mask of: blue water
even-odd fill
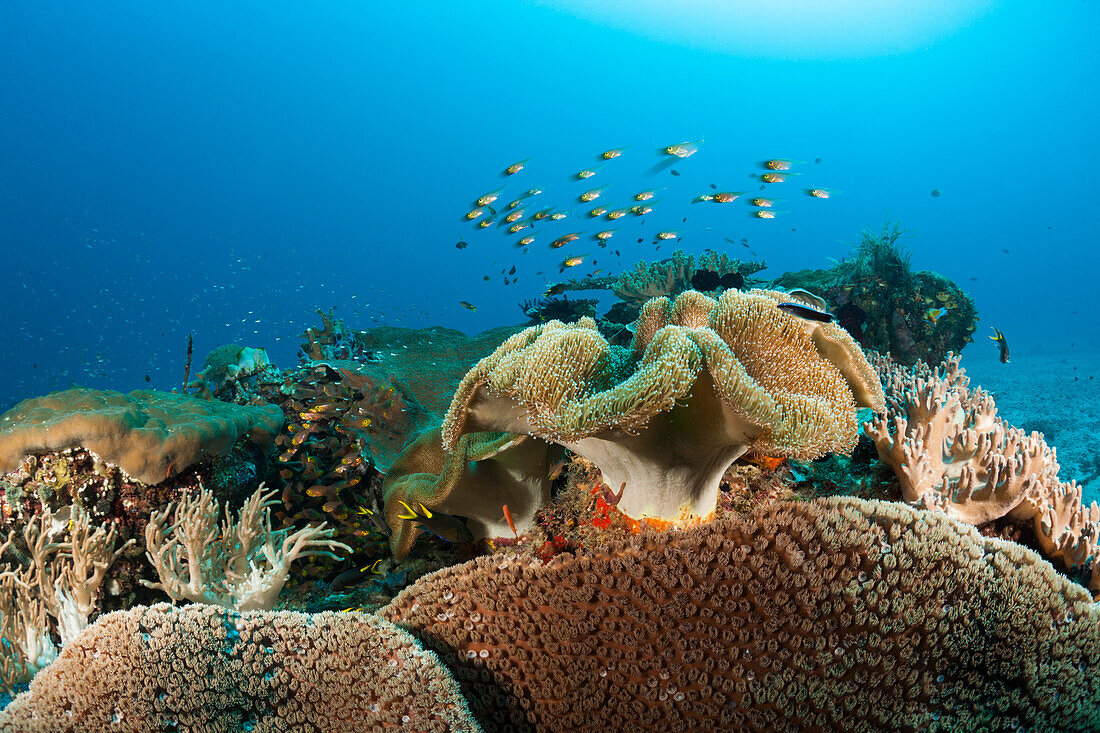
[[[751,248],[728,247],[735,257],[755,252],[774,275],[842,258],[862,228],[895,219],[914,233],[908,241],[916,268],[936,270],[964,284],[981,312],[979,349],[993,349],[983,334],[997,324],[1020,353],[1098,348],[1092,291],[1100,264],[1094,218],[1100,147],[1096,139],[1099,4],[1090,1],[913,3],[807,2],[709,4],[612,3],[118,2],[74,2],[0,3],[0,248],[5,276],[0,292],[0,410],[25,397],[77,384],[120,389],[174,387],[182,380],[186,335],[194,332],[197,358],[226,341],[266,347],[277,365],[294,364],[298,333],[318,322],[313,310],[333,306],[354,327],[443,325],[473,332],[522,319],[516,303],[539,295],[565,255],[590,255],[567,275],[612,271],[671,253],[621,231],[614,242],[620,258],[588,245],[551,250],[543,238],[524,256],[499,229],[477,232],[460,219],[475,197],[501,184],[502,167],[532,157],[508,193],[543,187],[546,206],[561,205],[587,185],[566,180],[608,147],[630,146],[591,181],[617,202],[637,190],[668,186],[649,228],[683,228],[681,247],[696,253],[746,236]],[[776,155],[800,159],[802,178],[775,191],[785,215],[774,221],[749,220],[741,203],[705,210],[689,200],[709,187],[752,191],[754,163]],[[700,153],[674,166],[683,175],[647,175],[659,146],[704,138]],[[826,202],[799,195],[803,184],[842,191]],[[516,265],[519,281],[505,286],[501,272]]]

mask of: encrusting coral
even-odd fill
[[[1028,433],[1008,425],[998,417],[993,397],[979,388],[972,388],[957,355],[950,355],[935,370],[920,361],[912,368],[902,367],[883,357],[874,360],[882,376],[887,397],[886,410],[863,427],[874,442],[881,458],[896,471],[904,500],[927,509],[937,509],[970,524],[981,526],[1001,518],[1032,525],[1038,545],[1047,556],[1071,569],[1084,566],[1097,557],[1100,538],[1100,505],[1083,505],[1081,488],[1074,482],[1064,483],[1058,480],[1059,467],[1054,449],[1048,446],[1040,433]],[[1100,585],[1093,583],[1094,592],[1100,591]]]
[[[468,373],[459,387],[443,425],[443,447],[452,450],[466,433],[493,431],[532,435],[565,446],[596,463],[611,488],[627,487],[619,508],[630,517],[677,518],[686,514],[704,516],[714,511],[721,475],[736,458],[750,450],[773,455],[807,458],[851,450],[857,439],[856,404],[880,408],[883,400],[878,378],[853,340],[835,324],[804,321],[779,309],[783,293],[729,290],[716,299],[690,290],[673,300],[654,298],[641,309],[631,350],[609,346],[590,318],[571,324],[548,322],[512,336]]]
[[[391,547],[395,557],[400,560],[407,555],[419,533],[413,521],[399,517],[404,509],[402,502],[412,507],[422,505],[431,510],[457,514],[468,518],[467,524],[474,538],[496,537],[511,532],[503,513],[503,505],[508,505],[514,526],[521,534],[532,524],[536,512],[550,497],[549,468],[561,451],[546,442],[525,436],[502,433],[475,433],[463,435],[450,451],[444,451],[440,431],[436,428],[424,433],[405,449],[386,476],[382,486],[385,503],[385,520],[392,530]]]
[[[486,730],[590,731],[633,730],[846,731],[913,730],[956,731],[1093,729],[1100,704],[1100,609],[1083,589],[1063,578],[1034,552],[1006,540],[990,538],[942,514],[886,502],[835,498],[773,505],[747,518],[732,516],[680,532],[652,532],[547,562],[512,555],[484,557],[423,577],[379,612],[382,617],[409,630],[437,653],[455,674],[475,716]]]
[[[0,417],[0,474],[11,472],[28,456],[82,447],[145,484],[156,485],[202,459],[227,454],[239,438],[246,437],[256,443],[266,445],[273,441],[283,422],[282,412],[275,406],[243,406],[167,392],[139,390],[126,394],[114,391],[77,388],[24,400]]]
[[[425,651],[410,634],[375,616],[356,613],[234,612],[212,606],[196,605],[178,608],[162,604],[105,615],[73,643],[0,714],[1,733],[75,733],[79,731],[113,731],[124,733],[171,731],[258,731],[307,733],[391,730],[474,732],[479,730],[450,673],[433,653]]]

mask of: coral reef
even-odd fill
[[[671,258],[653,263],[639,262],[634,271],[621,274],[610,286],[611,291],[625,302],[640,306],[650,299],[658,297],[674,297],[685,291],[693,288],[693,280],[699,271],[711,272],[719,276],[719,285],[710,290],[719,290],[722,276],[740,274],[744,283],[744,277],[764,269],[766,265],[762,263],[731,260],[724,253],[708,252],[700,257],[697,265],[695,256],[686,254],[681,250],[676,250]]]
[[[28,456],[83,447],[107,463],[118,466],[128,476],[149,485],[160,483],[203,459],[228,453],[239,438],[245,437],[258,444],[269,444],[282,426],[283,414],[274,406],[248,407],[172,393],[140,390],[125,394],[113,391],[76,388],[22,401],[0,417],[0,475],[15,471]]]
[[[920,360],[934,364],[951,351],[959,352],[969,342],[976,327],[977,312],[973,302],[957,284],[937,273],[911,270],[909,255],[898,243],[905,233],[897,224],[886,226],[878,233],[865,229],[851,257],[826,270],[809,270],[787,273],[771,282],[771,287],[788,289],[794,287],[805,288],[824,298],[833,308],[840,322],[863,347],[886,353],[902,364],[911,365]]]
[[[251,395],[261,383],[277,383],[281,377],[281,373],[270,361],[265,350],[261,348],[241,347],[235,344],[220,346],[210,352],[205,359],[204,366],[195,382],[187,385],[188,389],[196,389],[196,395],[204,399],[214,399],[241,404],[250,404]]]
[[[1100,612],[1084,590],[1062,578],[1033,552],[1007,541],[985,537],[946,516],[889,503],[837,498],[773,505],[749,518],[729,517],[682,532],[654,532],[543,563],[511,555],[481,558],[422,578],[380,612],[383,618],[410,630],[452,669],[475,715],[486,730],[594,731],[621,730],[627,723],[640,729],[793,731],[800,730],[1091,730],[1100,700],[1100,679],[1093,670],[1100,650]]]
[[[882,460],[893,468],[898,478],[904,500],[927,509],[936,509],[978,527],[1003,518],[1017,524],[1030,524],[1040,551],[1071,570],[1088,565],[1100,554],[1100,506],[1083,504],[1081,488],[1074,482],[1064,483],[1058,480],[1059,466],[1055,452],[1038,432],[1027,433],[1004,423],[998,416],[993,397],[979,388],[972,388],[957,355],[949,355],[935,370],[920,361],[910,370],[880,356],[875,359],[887,396],[886,410],[864,425],[865,432],[874,442]],[[1093,591],[1100,594],[1100,584],[1092,583]],[[1094,578],[1100,582],[1100,574],[1094,568]]]
[[[682,514],[706,515],[714,510],[720,478],[731,462],[748,450],[805,458],[850,450],[856,441],[855,404],[881,408],[882,394],[876,375],[850,337],[835,324],[804,321],[776,308],[784,294],[730,290],[717,299],[688,290],[671,303],[662,297],[648,302],[637,320],[632,350],[609,346],[590,318],[571,325],[557,322],[532,327],[510,338],[468,373],[456,394],[443,426],[443,447],[451,450],[465,433],[496,431],[533,435],[566,446],[596,463],[609,486],[627,486],[621,509],[631,517],[652,516],[674,518]]]
[[[1056,456],[1038,433],[1027,434],[1003,423],[997,416],[993,397],[979,388],[971,389],[958,355],[951,355],[934,370],[920,362],[910,370],[880,358],[876,362],[883,376],[887,410],[865,425],[865,431],[875,443],[880,456],[898,475],[904,500],[928,508],[939,509],[967,523],[980,525],[1013,513],[1014,518],[1024,519],[1036,514],[1031,502],[1021,507],[1027,497],[1038,497],[1059,472]]]
[[[85,449],[74,449],[28,457],[17,470],[0,478],[0,531],[9,530],[19,535],[48,511],[59,515],[72,511],[86,515],[93,526],[116,530],[123,544],[132,542],[108,571],[99,603],[100,611],[115,610],[154,600],[153,593],[139,584],[141,580],[155,578],[155,574],[145,558],[144,531],[150,515],[167,504],[199,491],[201,485],[207,486],[222,503],[236,508],[257,486],[274,458],[249,441],[238,441],[229,454],[202,461],[154,486],[125,477],[119,467],[108,465]]]
[[[531,525],[536,511],[550,499],[549,469],[560,452],[546,442],[525,436],[502,433],[475,433],[463,435],[450,450],[444,451],[440,428],[434,428],[421,435],[409,446],[386,476],[382,486],[385,503],[385,519],[392,531],[391,546],[394,556],[400,560],[406,556],[419,532],[412,521],[400,518],[404,504],[413,507],[420,505],[432,510],[464,516],[474,538],[498,537],[511,531],[501,508],[508,505],[514,526],[522,533]]]
[[[244,503],[237,520],[233,520],[227,505],[222,519],[221,506],[205,488],[196,496],[187,496],[180,502],[152,515],[145,531],[147,554],[158,574],[159,583],[142,582],[148,587],[163,591],[173,599],[216,605],[241,611],[270,610],[289,577],[290,565],[298,558],[322,556],[339,559],[336,550],[350,552],[351,548],[332,539],[334,531],[322,525],[295,530],[272,530],[270,506],[279,503],[271,499],[277,492],[266,492],[262,486]]]
[[[311,557],[292,567],[296,577],[318,579],[356,567],[371,566],[388,540],[362,512],[381,509],[380,479],[415,436],[441,419],[464,372],[516,328],[497,329],[472,338],[448,328],[412,329],[385,327],[361,331],[349,329],[341,320],[323,312],[324,327],[307,331],[302,365],[286,372],[278,383],[256,391],[253,398],[277,404],[286,413],[287,429],[276,441],[280,451],[278,475],[282,502],[274,511],[284,527],[303,522],[326,522],[336,530],[335,539],[353,547],[355,552],[339,564],[328,557]]]
[[[29,689],[0,714],[0,731],[7,733],[53,733],[100,730],[130,733],[161,731],[289,731],[308,733],[395,730],[473,732],[479,730],[447,669],[408,634],[376,616],[356,613],[234,612],[204,604],[177,608],[162,604],[107,614],[62,652],[58,660],[36,677]]]
[[[37,520],[28,524],[21,534],[23,546],[13,546],[14,530],[0,545],[0,557],[10,548],[18,560],[15,566],[0,572],[0,687],[11,691],[15,685],[29,681],[35,673],[56,657],[55,635],[65,646],[84,629],[97,607],[98,598],[107,570],[133,541],[128,541],[117,548],[117,529],[98,527],[93,531],[87,514],[67,508],[55,516],[47,509],[42,511]]]
[[[551,320],[572,321],[586,316],[595,318],[598,301],[591,299],[578,299],[570,300],[567,295],[560,297],[548,297],[533,301],[527,300],[519,306],[531,324],[546,322]]]
[[[404,445],[429,420],[424,410],[405,385],[395,379],[379,382],[378,372],[367,365],[348,360],[314,361],[287,373],[281,388],[266,395],[287,414],[287,430],[276,438],[281,501],[275,512],[284,527],[303,522],[327,522],[334,528],[336,540],[356,547],[356,554],[348,559],[352,563],[366,563],[385,538],[372,532],[371,524],[358,510],[363,506],[372,507],[380,470],[387,470]],[[317,556],[294,566],[295,575],[309,577],[325,576],[337,565],[331,557]]]
[[[304,361],[330,359],[363,361],[370,360],[373,356],[372,350],[361,343],[358,332],[350,330],[342,320],[335,316],[334,311],[324,312],[318,309],[317,314],[322,318],[322,328],[310,327],[302,334],[305,341],[299,348],[299,356]]]
[[[139,583],[156,576],[144,557],[144,529],[151,513],[207,484],[224,504],[236,506],[256,488],[271,464],[272,432],[280,426],[283,415],[274,407],[247,407],[164,392],[136,392],[127,394],[78,388],[23,402],[4,416],[5,429],[0,430],[0,451],[5,452],[5,469],[14,462],[14,469],[0,476],[0,531],[22,533],[45,514],[86,516],[93,527],[116,531],[123,553],[108,570],[97,603],[99,611],[121,608],[152,599],[152,594]]]

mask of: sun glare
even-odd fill
[[[687,45],[698,49],[758,58],[797,59],[860,58],[909,52],[936,42],[979,18],[993,7],[993,0],[759,0],[543,0],[544,6],[660,41]]]

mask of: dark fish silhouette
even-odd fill
[[[788,302],[778,304],[777,308],[800,318],[821,322],[831,322],[836,319],[834,315],[797,302]]]
[[[999,356],[1001,363],[1009,363],[1010,359],[1009,350],[1005,336],[1000,330],[995,327],[992,327],[996,335],[989,337],[999,345]]]

